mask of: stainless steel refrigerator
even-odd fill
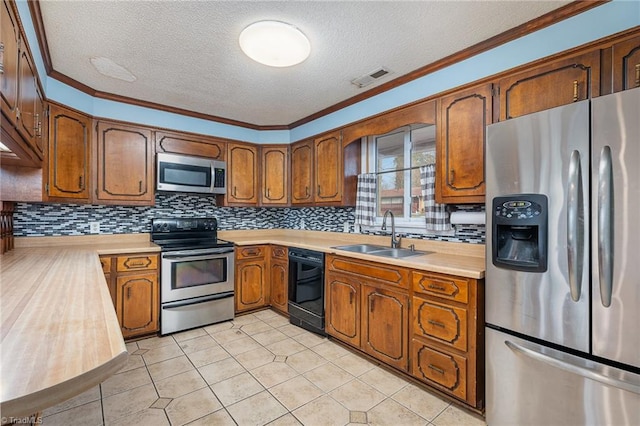
[[[485,282],[486,302],[486,418],[488,425],[640,425],[640,88],[638,88],[500,122],[487,127],[486,163],[487,261]]]

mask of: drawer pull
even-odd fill
[[[428,287],[430,289],[441,291],[445,291],[446,289],[442,286],[437,285],[433,284],[429,284]]]
[[[444,373],[446,372],[442,369],[432,364],[430,364],[429,363],[428,368],[442,375],[446,374]]]
[[[431,320],[429,319],[427,322],[432,325],[437,327],[444,328],[442,329],[446,328],[445,324],[442,323],[437,321]]]
[[[573,102],[577,102],[579,98],[578,91],[578,89],[579,85],[577,80],[574,80],[573,85]]]

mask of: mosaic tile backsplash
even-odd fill
[[[100,232],[106,234],[131,233],[145,233],[150,232],[151,219],[155,217],[217,217],[220,230],[257,229],[304,229],[322,231],[343,232],[343,223],[354,223],[354,207],[264,208],[238,207],[219,207],[215,205],[215,197],[193,194],[156,194],[156,206],[116,206],[26,203],[17,203],[14,215],[14,235],[19,237],[26,236],[50,236],[89,235],[89,222],[100,222]],[[482,225],[464,226],[456,225],[455,235],[401,234],[415,238],[484,244],[486,228]],[[484,211],[484,205],[463,205],[450,208],[474,211]]]

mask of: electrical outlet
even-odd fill
[[[100,222],[89,222],[89,232],[92,234],[99,234],[100,232]]]

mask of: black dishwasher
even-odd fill
[[[301,327],[318,334],[325,336],[324,325],[324,253],[305,249],[289,248],[289,270],[288,309],[290,317],[290,323]]]

